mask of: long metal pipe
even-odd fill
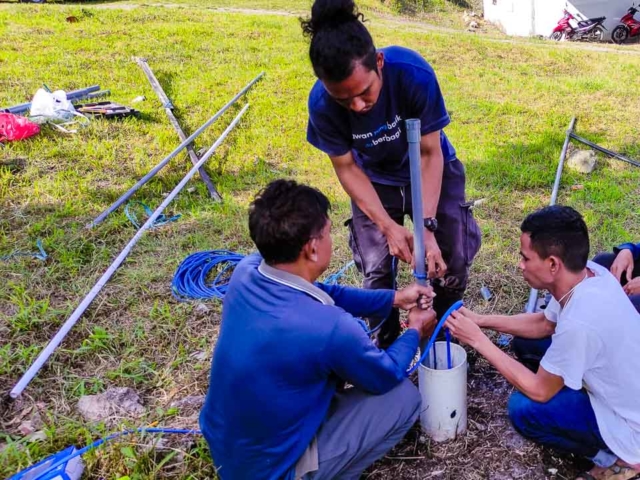
[[[73,91],[67,93],[67,100],[73,100],[78,99],[89,93],[95,92],[100,90],[100,85],[95,85],[86,88]],[[16,114],[27,112],[31,106],[31,102],[25,103],[2,109],[0,111]]]
[[[595,150],[600,152],[613,158],[617,159],[635,166],[640,168],[640,162],[633,160],[618,153],[607,149],[596,144],[572,132],[571,134],[571,138],[588,146]]]
[[[571,122],[567,131],[565,140],[563,146],[558,165],[550,201],[550,207],[556,204],[561,178],[566,157],[569,143],[576,124],[576,118],[574,117]],[[525,312],[528,313],[533,313],[536,307],[538,296],[538,290],[533,288],[532,288],[526,305]]]
[[[142,178],[124,194],[87,226],[87,228],[91,228],[102,222],[106,217],[126,201],[140,188],[145,184],[163,168],[173,158],[181,151],[189,145],[209,126],[214,122],[255,84],[265,74],[262,72],[246,86],[223,107],[174,150]]]
[[[160,83],[144,58],[135,58],[136,63],[141,67],[147,78],[152,88],[158,97],[171,123],[178,135],[181,141],[185,141],[187,138],[178,121],[173,112],[174,106],[166,94]],[[222,201],[222,198],[205,169],[201,168],[198,173],[205,184],[213,201]],[[194,149],[194,144],[189,144],[186,149],[191,160],[194,165],[199,161],[198,157]]]
[[[246,111],[249,105],[247,104],[234,119],[218,139],[201,158],[198,163],[194,166],[141,227],[83,300],[26,372],[19,380],[10,393],[11,398],[17,398],[28,385],[69,332],[128,255],[147,229],[149,229],[167,206],[175,198],[203,164],[211,157],[217,148],[234,128]]]

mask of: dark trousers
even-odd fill
[[[551,343],[551,337],[540,339],[527,339],[515,337],[512,342],[512,348],[520,362],[533,371],[537,371],[540,362]],[[600,253],[592,260],[596,263],[609,270],[615,259],[616,255],[612,253]],[[633,295],[629,297],[638,312],[640,312],[640,295]],[[636,261],[634,266],[633,277],[640,276],[640,262]],[[620,281],[623,286],[627,283],[626,274],[624,272]]]
[[[444,165],[441,193],[436,215],[438,226],[435,236],[448,270],[442,285],[434,281],[434,290],[437,295],[434,301],[434,308],[440,318],[452,304],[461,299],[466,288],[471,263],[480,248],[481,240],[480,230],[465,199],[465,172],[463,164],[457,159]],[[350,229],[350,247],[357,267],[364,277],[364,289],[395,289],[396,261],[390,254],[386,238],[376,225],[352,202],[352,217],[347,223]],[[412,216],[411,187],[388,186],[374,183],[373,185],[386,211],[396,223],[403,225],[405,216]],[[395,308],[387,320],[369,319],[370,327],[375,328],[381,321],[385,321],[378,333],[378,345],[382,348],[389,346],[400,334],[399,311]]]

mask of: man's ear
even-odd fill
[[[304,246],[302,250],[302,253],[308,261],[309,260],[315,262],[318,260],[318,240],[314,238],[308,241]]]
[[[561,263],[558,257],[551,255],[548,259],[549,261],[550,271],[554,276],[558,273],[560,269]]]
[[[384,66],[384,53],[382,52],[378,52],[376,55],[376,64],[378,72],[379,73],[381,72]]]

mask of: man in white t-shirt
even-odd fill
[[[451,315],[446,324],[453,335],[479,352],[518,389],[509,399],[509,415],[517,431],[529,439],[558,450],[588,457],[595,463],[594,469],[577,477],[583,480],[627,480],[636,477],[640,471],[640,356],[637,349],[640,344],[640,317],[617,280],[608,270],[588,260],[589,242],[587,227],[579,213],[569,207],[554,206],[542,209],[528,216],[521,225],[521,260],[519,265],[528,284],[533,288],[549,290],[553,298],[543,313],[531,313],[512,316],[480,315],[464,308]],[[551,343],[535,373],[499,349],[479,328],[486,328],[524,338],[535,339],[552,335]]]

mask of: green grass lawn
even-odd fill
[[[246,226],[246,209],[254,194],[272,179],[288,176],[321,188],[334,203],[333,221],[340,226],[349,215],[348,198],[339,185],[328,159],[305,142],[306,98],[314,79],[296,17],[216,11],[194,7],[162,8],[142,5],[129,10],[76,5],[0,5],[0,106],[26,102],[41,85],[68,90],[98,84],[112,91],[112,100],[126,104],[141,94],[148,100],[134,105],[143,115],[121,121],[95,121],[71,136],[46,128],[37,138],[0,148],[0,256],[16,249],[33,251],[39,238],[51,257],[45,262],[23,258],[0,264],[0,387],[5,394],[136,231],[120,209],[93,231],[82,228],[179,143],[145,77],[131,56],[145,56],[176,107],[184,129],[189,135],[260,71],[267,73],[241,103],[250,102],[248,114],[206,167],[225,199],[224,204],[213,204],[197,177],[168,209],[183,216],[178,222],[148,232],[26,392],[27,402],[43,402],[46,441],[29,443],[16,430],[10,406],[0,424],[0,475],[6,476],[70,444],[84,444],[108,430],[84,423],[73,410],[78,397],[114,386],[131,386],[140,393],[149,414],[133,424],[179,425],[184,419],[169,405],[174,399],[206,392],[210,353],[217,339],[219,303],[207,302],[211,314],[202,316],[192,303],[177,303],[170,294],[170,280],[179,262],[191,252],[222,248],[247,253],[252,249]],[[518,225],[526,213],[547,204],[565,131],[573,115],[577,116],[579,134],[632,157],[640,157],[636,110],[627,107],[640,73],[640,57],[555,47],[537,42],[500,43],[483,37],[406,28],[375,16],[369,23],[378,45],[399,44],[419,50],[435,67],[453,120],[447,132],[467,168],[469,198],[488,200],[475,211],[485,238],[474,267],[466,301],[486,311],[520,311],[529,291],[516,270]],[[640,238],[638,170],[602,158],[592,175],[565,172],[558,201],[578,208],[584,214],[593,235],[592,254],[620,242]],[[169,472],[151,453],[140,452],[132,439],[86,457],[91,478],[214,477],[202,442]],[[188,161],[182,154],[134,197],[155,208],[187,172]],[[336,227],[334,270],[350,259],[345,230]],[[196,142],[199,148],[212,144],[240,107],[223,117]],[[239,7],[296,9],[304,3],[235,2]],[[495,301],[483,304],[478,291],[483,283],[497,293]],[[220,6],[227,2],[208,0],[205,6]],[[81,21],[67,24],[67,15],[76,15]]]

